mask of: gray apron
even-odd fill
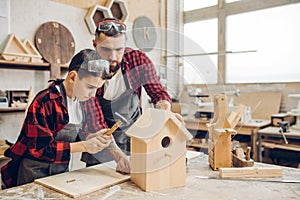
[[[113,100],[108,100],[102,97],[103,96],[98,97],[104,116],[105,122],[107,123],[108,127],[112,127],[117,120],[118,122],[118,117],[113,113],[117,112],[127,119],[129,123],[127,126],[124,122],[113,134],[116,143],[120,148],[126,155],[130,155],[130,139],[125,133],[130,126],[136,121],[141,114],[138,95],[134,91],[134,90],[130,88],[129,82],[126,74],[122,71],[124,80],[126,87],[126,91],[117,98]],[[82,161],[86,162],[88,166],[101,163],[106,162],[113,160],[113,159],[105,148],[104,150],[95,154],[83,153]]]
[[[45,161],[41,161],[35,158],[28,153],[26,153],[26,154],[20,163],[18,174],[17,185],[20,185],[35,181],[33,180],[39,178],[40,178],[61,173],[69,171],[68,166],[70,164],[58,164],[50,163]],[[74,124],[68,123],[63,129],[56,133],[55,140],[55,141],[74,142],[76,141],[78,133],[81,128],[82,124]],[[66,97],[64,88],[61,83],[60,86],[61,92],[64,97],[64,102],[67,108],[67,104]],[[83,113],[83,117],[84,119],[84,115]]]

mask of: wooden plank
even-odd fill
[[[282,177],[282,169],[279,167],[245,167],[243,168],[220,168],[219,170],[219,174],[221,178],[269,178]]]
[[[130,179],[130,175],[123,175],[115,171],[115,166],[111,166],[107,164],[98,165],[73,171],[64,173],[35,180],[35,182],[67,195],[74,198],[108,187],[119,183],[124,182]]]
[[[265,119],[270,120],[272,114],[279,113],[282,94],[280,91],[253,91],[251,92],[241,92],[239,97],[234,97],[234,103],[237,104],[243,104],[251,107],[251,112],[253,120],[254,119]]]
[[[84,0],[86,1],[78,0],[52,0],[52,1],[61,3],[76,7],[83,9],[87,9],[95,5],[100,5],[104,6],[107,0]]]
[[[267,142],[263,142],[262,141],[261,146],[264,147],[272,149],[281,149],[285,150],[296,151],[300,152],[300,146],[298,145],[283,144],[279,144]]]
[[[240,121],[241,117],[243,114],[246,108],[243,104],[239,104],[238,108],[234,111],[232,111],[228,117],[228,120],[231,126],[231,128],[235,128],[235,127],[238,123]]]

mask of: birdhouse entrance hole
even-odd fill
[[[167,136],[163,138],[161,142],[161,144],[163,148],[167,148],[170,144],[171,141],[169,137]]]

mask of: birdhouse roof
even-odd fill
[[[180,134],[182,134],[185,136],[186,140],[188,140],[192,139],[192,135],[189,132],[185,127],[183,123],[178,120],[175,115],[175,114],[170,111],[163,110],[157,109],[149,108],[144,110],[142,115],[140,117],[126,132],[126,134],[130,137],[132,137],[137,138],[142,140],[146,140],[151,138],[157,134],[162,130],[166,123],[169,119],[173,121],[175,125],[177,125],[180,131]]]

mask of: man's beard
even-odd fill
[[[107,72],[102,75],[102,78],[107,80],[112,78],[120,68],[121,66],[122,65],[118,64],[113,66],[111,64],[110,66],[110,70],[108,74]]]
[[[120,68],[121,66],[118,62],[117,65],[114,66],[110,65],[110,73],[116,73]]]

